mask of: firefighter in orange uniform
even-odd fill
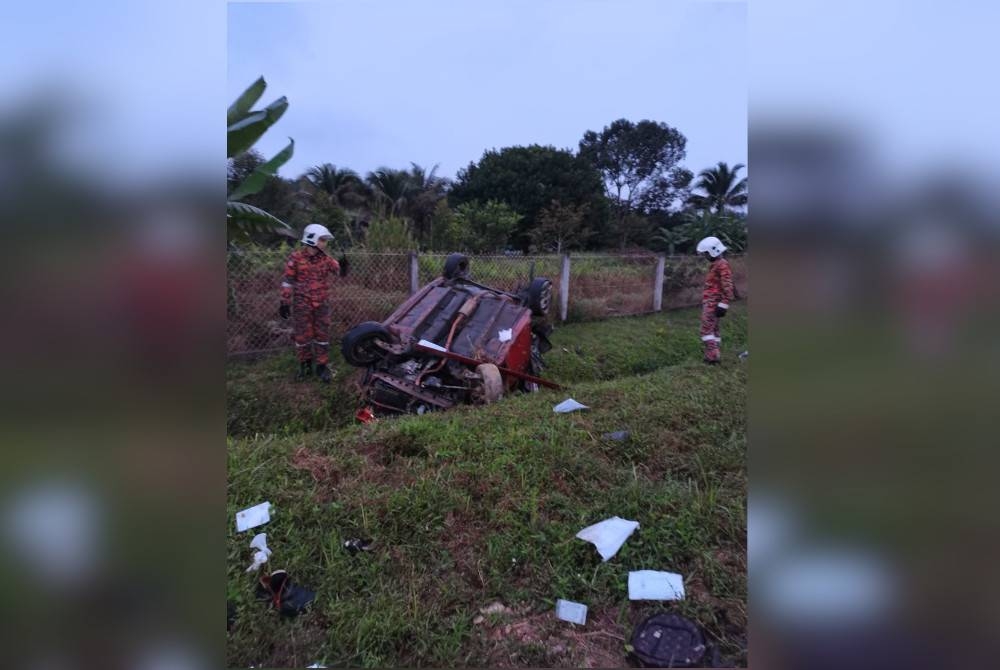
[[[735,293],[731,269],[728,262],[723,256],[727,248],[718,238],[712,236],[702,239],[697,246],[697,253],[704,256],[710,263],[703,290],[700,335],[704,350],[704,360],[706,364],[716,365],[720,363],[720,319],[726,315]]]
[[[315,373],[321,382],[329,384],[333,378],[329,368],[329,340],[331,324],[331,314],[328,299],[330,278],[340,275],[340,264],[326,254],[326,246],[332,235],[326,227],[318,224],[310,224],[304,228],[302,240],[303,246],[292,252],[286,264],[281,287],[281,301],[279,313],[283,319],[293,318],[293,337],[300,367],[296,378],[300,380],[313,374],[313,360],[316,364]]]

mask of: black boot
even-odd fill
[[[300,367],[299,371],[296,376],[296,380],[300,381],[305,379],[313,374],[313,365],[311,360],[309,360],[300,362]]]
[[[322,383],[327,384],[331,383],[332,379],[332,375],[326,364],[318,364],[316,370],[317,376]]]

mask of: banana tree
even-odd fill
[[[295,142],[290,138],[289,144],[271,159],[261,164],[227,195],[227,235],[231,238],[247,239],[252,232],[264,232],[282,228],[290,230],[290,226],[278,218],[262,209],[239,201],[260,191],[269,179],[277,173],[278,168],[292,158]],[[252,106],[260,99],[266,87],[265,79],[261,76],[237,98],[227,111],[227,159],[231,159],[240,154],[249,150],[254,144],[287,110],[288,104],[286,97],[282,96],[262,109],[253,111]]]
[[[686,225],[680,225],[672,228],[663,227],[659,227],[656,232],[651,238],[653,242],[666,248],[668,255],[675,256],[675,248],[690,241],[690,231]]]

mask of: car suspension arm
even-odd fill
[[[418,343],[412,346],[415,349],[430,354],[457,361],[467,365],[474,366],[490,362],[476,359],[452,352],[444,351],[422,345]],[[499,371],[504,375],[508,375],[544,386],[548,388],[559,390],[564,387],[554,382],[526,373],[498,366]]]

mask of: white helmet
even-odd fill
[[[316,246],[316,241],[321,238],[331,238],[333,237],[329,230],[325,226],[318,224],[311,224],[306,226],[303,232],[303,236],[301,242],[307,245]]]
[[[701,240],[697,245],[697,251],[699,254],[707,252],[712,258],[717,258],[728,249],[717,237],[710,236]]]

